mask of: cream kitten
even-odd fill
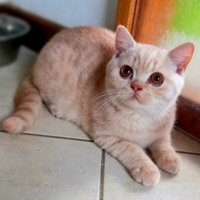
[[[195,46],[191,43],[186,43],[169,52],[154,46],[136,43],[127,30],[122,25],[117,28],[116,34],[106,29],[90,27],[76,27],[65,30],[56,35],[42,50],[37,60],[33,69],[29,75],[24,81],[16,97],[16,110],[14,114],[3,122],[3,126],[6,131],[12,133],[19,133],[28,129],[33,123],[38,114],[43,100],[51,112],[51,113],[57,117],[70,120],[82,127],[100,148],[104,149],[110,154],[120,161],[129,171],[133,178],[144,185],[151,186],[158,184],[160,177],[160,173],[157,167],[145,153],[142,148],[149,147],[153,158],[158,166],[162,169],[170,173],[174,174],[178,173],[181,167],[180,157],[176,153],[171,145],[170,138],[170,134],[175,119],[176,103],[177,98],[180,93],[184,83],[184,76],[186,68],[192,57]]]

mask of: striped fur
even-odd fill
[[[24,81],[16,96],[15,103],[15,105],[16,109],[14,114],[3,122],[3,127],[7,132],[14,133],[20,133],[26,130],[33,125],[34,122],[39,112],[40,108],[42,104],[42,101],[38,91],[31,81],[31,77],[29,75]]]

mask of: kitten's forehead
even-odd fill
[[[163,67],[163,61],[164,63],[167,57],[167,51],[157,47],[151,45],[143,44],[136,44],[133,48],[128,51],[125,59],[127,59],[131,66],[135,69],[140,73],[146,73],[158,70]]]
[[[163,63],[166,59],[167,55],[167,51],[164,50],[154,46],[150,45],[138,44],[136,47],[135,59],[138,59],[138,64],[137,66],[139,71],[142,72],[151,72],[163,67]]]

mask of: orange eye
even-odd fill
[[[133,71],[131,67],[127,65],[124,65],[120,70],[120,75],[124,78],[131,78],[133,74]]]
[[[164,81],[164,78],[162,74],[155,72],[157,73],[154,73],[150,76],[149,81],[153,86],[158,87],[162,85]]]

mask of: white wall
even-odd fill
[[[114,30],[116,17],[118,2],[118,0],[10,0],[13,4],[26,10],[56,22],[60,24],[68,27],[80,25],[100,26],[109,28]]]

